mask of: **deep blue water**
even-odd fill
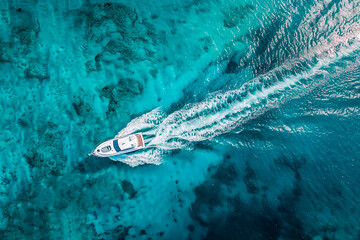
[[[285,239],[360,239],[360,2],[351,0],[260,0],[110,1],[5,0],[0,3],[1,154],[0,169],[0,239]],[[98,143],[108,138],[134,132],[144,132],[148,148],[129,155],[105,159],[86,156]]]

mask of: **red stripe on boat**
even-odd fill
[[[137,134],[136,135],[136,136],[138,140],[138,147],[144,147],[144,145],[143,140],[141,135]]]

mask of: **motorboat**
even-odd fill
[[[89,152],[88,156],[93,155],[99,157],[109,157],[132,152],[136,151],[140,149],[145,148],[144,140],[142,134],[140,133],[135,133],[137,134],[132,134],[108,140],[101,143],[90,153]]]

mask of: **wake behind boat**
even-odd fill
[[[108,140],[98,145],[92,152],[88,154],[88,156],[92,155],[100,157],[109,157],[132,152],[136,151],[145,147],[144,141],[143,137],[141,133],[137,133],[135,134],[128,135]]]

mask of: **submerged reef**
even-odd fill
[[[247,191],[254,194],[258,193],[259,189],[258,185],[257,187],[256,174],[253,168],[251,168],[251,166],[249,162],[247,160],[245,170],[245,174],[243,178],[243,180],[246,185]]]
[[[235,6],[230,8],[230,10],[226,11],[224,15],[225,15],[224,22],[224,26],[227,28],[232,28],[242,23],[242,22],[246,17],[246,16],[254,10],[254,6],[249,4],[244,5],[246,6],[239,5],[241,6]]]
[[[9,29],[8,34],[0,36],[0,63],[10,63],[18,72],[22,77],[29,78],[35,78],[40,80],[44,80],[49,78],[47,63],[48,62],[49,54],[46,48],[40,44],[39,39],[40,41],[39,35],[41,28],[40,24],[36,16],[32,13],[30,9],[16,8],[10,8],[7,16],[4,16],[6,24]]]
[[[51,239],[64,237],[68,238],[85,239],[94,238],[97,234],[98,230],[95,225],[99,220],[103,226],[109,225],[109,231],[104,233],[103,237],[112,239],[124,237],[128,235],[129,227],[114,224],[115,220],[120,218],[121,203],[126,199],[134,199],[136,191],[132,184],[126,180],[121,180],[116,174],[108,173],[100,177],[90,176],[75,171],[70,174],[63,174],[61,178],[44,179],[34,176],[31,185],[19,194],[16,200],[17,204],[9,204],[9,207],[2,210],[2,217],[7,218],[9,222],[5,222],[6,230],[1,232],[2,239],[16,239],[47,238]],[[103,191],[105,185],[108,191]],[[109,213],[114,214],[109,218]]]
[[[100,90],[99,92],[100,97],[105,97],[103,98],[109,99],[109,102],[107,114],[109,114],[116,111],[117,109],[121,109],[121,107],[130,102],[133,97],[137,96],[142,94],[143,90],[143,85],[139,82],[133,79],[127,78],[123,79],[120,79],[117,84],[111,84],[107,85]]]
[[[128,194],[130,199],[134,197],[136,193],[132,184],[130,184],[132,183],[126,180],[123,180],[121,183],[121,185],[123,189],[124,192]]]
[[[217,0],[106,2],[85,0],[73,1],[20,1],[0,2],[0,111],[2,115],[0,178],[0,239],[205,239],[337,239],[358,239],[360,235],[359,187],[359,120],[358,87],[360,78],[358,34],[360,5],[355,1],[263,1],[255,3]],[[86,155],[100,142],[112,137],[119,133],[142,132],[149,147],[116,159],[99,158]]]
[[[91,105],[90,99],[89,98],[86,94],[85,90],[81,88],[74,94],[72,101],[72,106],[78,116],[85,120],[90,113],[92,112],[93,108]]]
[[[311,235],[315,236],[322,235],[326,239],[331,237],[333,233],[326,230],[322,232],[313,233],[307,232],[305,224],[297,215],[301,210],[297,207],[301,200],[303,189],[302,183],[301,170],[306,163],[305,157],[288,157],[284,156],[274,159],[274,164],[279,167],[286,168],[292,172],[294,177],[292,184],[279,193],[277,203],[272,200],[275,186],[268,185],[259,187],[260,183],[256,181],[256,172],[251,166],[249,160],[245,163],[243,169],[234,168],[234,161],[233,157],[227,156],[220,165],[215,168],[209,168],[209,178],[194,189],[196,199],[191,206],[191,215],[200,225],[194,228],[203,228],[207,231],[205,239],[297,239],[312,239]],[[239,181],[242,181],[250,195],[245,194],[239,187]]]
[[[107,3],[103,4],[97,4],[85,5],[80,9],[71,11],[70,15],[73,19],[74,27],[82,32],[83,36],[93,46],[84,46],[83,53],[86,58],[91,60],[86,61],[86,67],[88,71],[96,71],[101,70],[102,66],[112,64],[119,68],[123,68],[126,72],[126,65],[154,58],[158,41],[154,27],[145,20],[140,18],[139,13],[134,9],[119,3]]]
[[[41,134],[39,139],[28,151],[25,155],[26,160],[29,165],[32,169],[33,176],[34,178],[41,177],[47,177],[50,175],[54,176],[58,176],[62,174],[64,170],[66,162],[66,158],[63,154],[61,135],[57,132],[57,136],[50,133]]]

